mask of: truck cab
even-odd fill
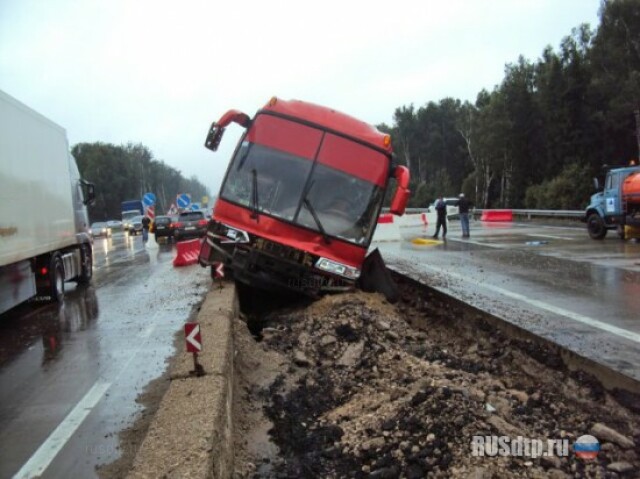
[[[129,233],[132,227],[132,219],[136,217],[144,214],[143,204],[141,200],[128,200],[121,203],[121,217],[123,228],[125,232]]]
[[[640,173],[640,166],[628,167],[611,169],[607,173],[602,187],[597,177],[594,182],[597,192],[591,196],[590,203],[586,209],[584,220],[587,224],[588,233],[592,239],[603,239],[609,230],[617,230],[620,237],[624,237],[624,227],[635,220],[628,218],[628,206],[623,193],[623,185],[629,176]]]

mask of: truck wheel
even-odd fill
[[[64,298],[65,291],[64,276],[64,266],[61,257],[55,253],[51,259],[49,272],[50,278],[49,294],[52,302],[61,302]]]
[[[93,265],[91,248],[86,244],[81,246],[81,273],[77,280],[78,284],[87,284],[91,281]]]
[[[591,238],[600,240],[604,238],[607,233],[607,229],[602,218],[596,213],[592,213],[587,220],[587,226],[588,232]]]

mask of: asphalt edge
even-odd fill
[[[571,371],[581,371],[595,377],[605,389],[611,392],[626,392],[636,395],[640,395],[640,383],[633,378],[626,375],[594,360],[583,356],[561,345],[510,322],[500,316],[459,299],[453,296],[446,291],[436,286],[424,283],[419,274],[386,265],[392,275],[397,275],[421,288],[428,289],[454,302],[462,308],[479,315],[491,325],[501,330],[512,338],[524,340],[543,345],[559,354],[566,368]]]
[[[189,373],[194,369],[193,356],[184,352],[184,346],[176,351],[178,358],[170,372],[171,383],[160,403],[127,477],[132,478],[162,477],[171,478],[205,478],[224,479],[232,477],[234,457],[233,401],[234,395],[234,354],[233,321],[238,313],[238,300],[232,283],[225,283],[224,288],[213,287],[206,296],[196,320],[201,326],[203,350],[198,356],[199,363],[204,367],[205,376],[195,377]]]

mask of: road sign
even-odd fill
[[[201,207],[199,203],[193,203],[191,206],[191,210],[194,211],[196,211],[200,209]]]
[[[186,348],[187,352],[192,353],[197,353],[202,351],[202,343],[200,331],[200,327],[199,323],[192,322],[190,323],[185,323],[185,328]]]
[[[204,205],[208,205],[209,201],[209,197],[205,195],[205,196],[202,197],[201,202]]]
[[[224,264],[220,262],[221,263],[214,263],[215,278],[224,278]]]
[[[188,207],[191,203],[191,199],[189,194],[179,194],[177,198],[177,206],[180,208],[184,208]]]
[[[144,205],[148,207],[154,205],[156,201],[156,196],[152,193],[149,192],[144,195],[142,200]]]
[[[152,220],[156,219],[155,218],[155,207],[152,205],[146,207],[146,215]]]

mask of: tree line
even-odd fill
[[[410,206],[423,207],[439,195],[450,196],[463,192],[479,207],[492,207],[558,209],[583,209],[593,191],[591,178],[603,174],[603,165],[622,165],[639,156],[640,144],[640,2],[636,0],[603,0],[599,12],[599,24],[595,30],[583,23],[562,40],[558,51],[546,46],[537,62],[532,62],[520,56],[516,62],[507,64],[502,82],[491,91],[481,90],[473,103],[452,98],[431,101],[422,107],[402,106],[395,110],[392,126],[380,125],[380,129],[390,133],[398,162],[410,168],[412,179],[412,196]]]
[[[154,158],[153,153],[146,146],[139,144],[115,145],[107,143],[96,142],[75,144],[71,151],[77,162],[81,177],[96,184],[96,199],[93,205],[89,205],[89,215],[92,221],[100,221],[120,218],[122,201],[140,198],[147,192],[156,194],[156,214],[164,214],[175,201],[178,194],[190,193],[194,202],[199,202],[203,196],[209,196],[209,190],[194,176],[187,179],[177,170]]]

